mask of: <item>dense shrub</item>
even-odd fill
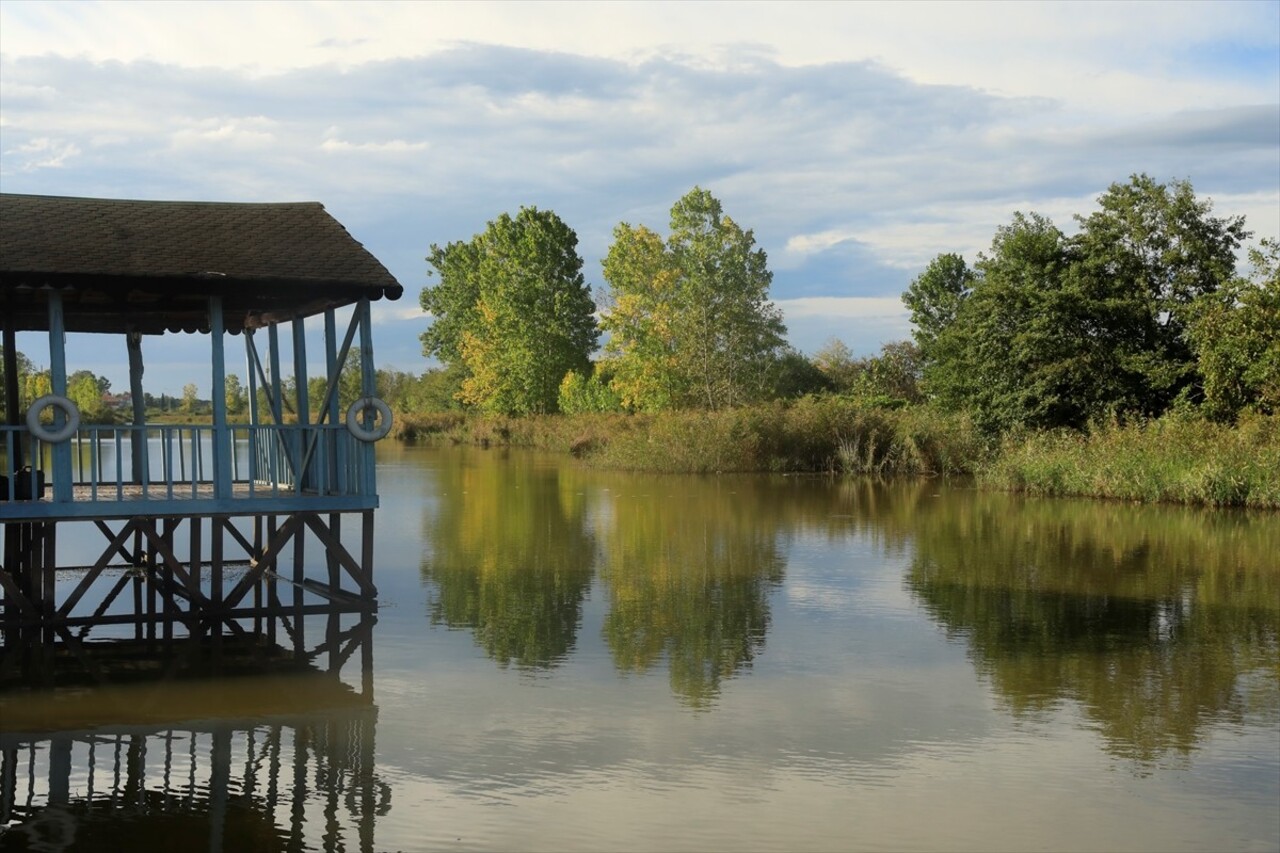
[[[1197,416],[1167,415],[1162,418],[1123,425],[1112,423],[1095,426],[1085,434],[1067,431],[1040,432],[1006,439],[996,459],[981,473],[980,482],[987,486],[1044,495],[1093,496],[1135,501],[1280,508],[1280,416],[1244,416],[1236,426],[1213,423]]]

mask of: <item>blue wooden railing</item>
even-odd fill
[[[25,427],[0,427],[0,518],[92,517],[98,510],[117,515],[127,508],[131,512],[283,512],[302,505],[320,511],[376,507],[372,446],[356,439],[344,425],[171,425],[83,425],[69,440],[69,472],[65,472],[55,447],[32,436]],[[40,484],[43,479],[43,494],[33,497]]]

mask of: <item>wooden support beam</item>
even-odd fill
[[[376,595],[376,591],[371,580],[338,539],[334,537],[319,518],[313,514],[306,514],[305,519],[307,524],[315,533],[327,550],[328,556],[346,569],[347,573],[360,588],[362,594],[369,596]]]
[[[288,517],[285,522],[271,537],[257,562],[226,597],[223,607],[235,607],[249,590],[275,562],[278,555],[299,530],[302,523],[302,517],[297,514]]]
[[[192,585],[190,575],[174,554],[172,548],[157,532],[154,527],[154,519],[149,523],[143,523],[139,525],[152,549],[169,565],[174,575],[186,585],[187,589],[191,591],[191,600],[202,609],[214,609],[214,602],[207,598]],[[217,548],[218,538],[215,533],[212,541]]]
[[[64,617],[69,614],[76,605],[117,553],[125,554],[122,544],[133,531],[136,521],[131,519],[127,521],[120,531],[110,538],[108,545],[98,559],[80,581],[58,611],[58,615]],[[99,526],[104,532],[109,534],[109,530],[104,523],[98,522]]]

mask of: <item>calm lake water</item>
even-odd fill
[[[496,850],[1280,850],[1280,523],[1271,515],[1012,498],[934,482],[889,485],[806,477],[633,475],[584,469],[570,459],[515,451],[405,447],[386,442],[380,448],[377,556],[380,609],[371,635],[372,666],[362,675],[358,654],[343,667],[344,691],[325,679],[292,676],[25,694],[0,699],[9,799],[0,849],[137,849]]]

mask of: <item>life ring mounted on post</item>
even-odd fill
[[[354,437],[363,442],[374,442],[380,440],[388,434],[392,425],[392,413],[389,406],[383,401],[376,397],[364,397],[354,402],[349,408],[346,415],[346,421],[347,427]],[[361,417],[367,410],[373,410],[380,419],[380,423],[372,428],[366,428],[361,421]]]
[[[64,441],[74,435],[79,426],[81,418],[80,412],[74,403],[62,396],[50,394],[36,399],[29,408],[26,417],[26,424],[31,434],[43,442],[56,444]],[[62,410],[66,417],[65,423],[59,428],[47,427],[39,421],[44,409],[53,406]]]

